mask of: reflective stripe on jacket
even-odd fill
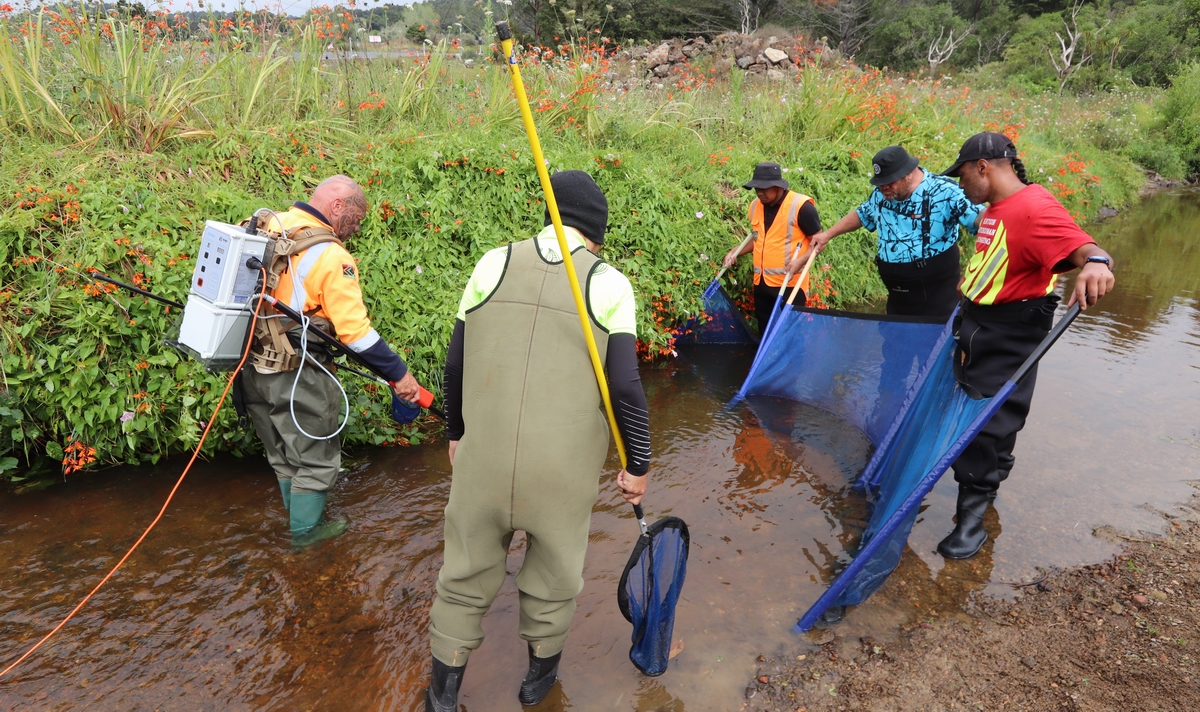
[[[348,347],[357,352],[363,352],[379,341],[380,337],[372,327],[362,296],[356,261],[344,247],[332,242],[318,244],[291,257],[289,269],[282,275],[273,296],[306,315],[323,318],[332,323],[337,337]],[[306,227],[330,227],[306,211],[294,207],[288,211],[270,219],[264,229],[278,233],[285,230],[290,237],[294,232]]]
[[[764,283],[771,287],[781,287],[786,270],[786,261],[792,256],[798,235],[803,244],[802,253],[810,247],[810,239],[796,225],[798,213],[802,206],[814,199],[804,194],[788,191],[781,204],[770,229],[765,228],[764,208],[760,200],[756,199],[749,206],[748,217],[755,236],[753,258],[754,284]],[[807,294],[811,277],[806,276],[801,289]],[[795,286],[799,275],[794,275],[787,286]]]

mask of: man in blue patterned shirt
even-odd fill
[[[919,161],[900,146],[890,146],[878,152],[872,160],[873,176],[869,182],[876,187],[866,201],[827,230],[812,236],[812,246],[819,254],[833,237],[862,227],[878,233],[877,268],[888,291],[887,314],[948,318],[960,300],[957,289],[960,276],[959,225],[974,236],[984,206],[971,204],[957,183],[920,168]]]

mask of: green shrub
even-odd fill
[[[1175,77],[1172,85],[1168,91],[1162,107],[1163,129],[1165,135],[1173,148],[1178,151],[1181,159],[1190,173],[1200,172],[1200,63],[1192,63],[1185,68]]]

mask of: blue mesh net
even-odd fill
[[[758,357],[738,396],[770,395],[817,405],[860,427],[877,449],[855,486],[865,490],[872,499],[872,514],[855,557],[797,624],[797,630],[809,630],[830,606],[860,604],[876,590],[897,566],[923,498],[1011,391],[1011,383],[993,399],[972,400],[956,383],[953,372],[954,345],[949,325],[922,320],[804,309],[786,309],[772,321],[772,329],[762,343]]]
[[[714,282],[705,293],[702,313],[689,319],[675,341],[677,345],[698,344],[740,344],[757,343],[758,337],[739,308],[734,304],[724,289]]]
[[[806,309],[785,309],[773,319],[771,331],[760,347],[755,364],[738,394],[739,399],[751,395],[771,395],[817,405],[856,425],[878,446],[899,414],[906,395],[939,339],[947,329],[944,323],[833,311]]]
[[[675,517],[667,517],[657,522],[640,538],[622,575],[618,590],[618,603],[622,613],[633,625],[630,659],[641,672],[649,676],[658,676],[666,671],[670,655],[676,604],[683,588],[690,539],[686,523]]]

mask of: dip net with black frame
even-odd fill
[[[618,605],[623,615],[633,626],[630,660],[645,676],[658,676],[666,671],[670,657],[676,605],[681,594],[686,574],[690,537],[686,523],[678,517],[665,517],[646,528],[640,506],[634,506],[643,530],[621,576],[618,589]]]

